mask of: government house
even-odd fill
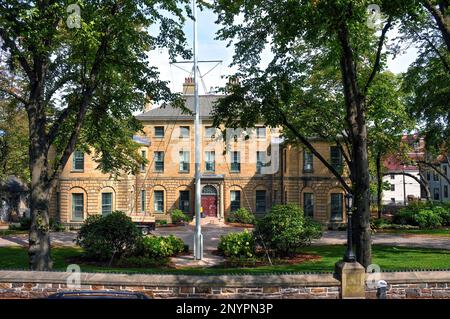
[[[305,214],[329,226],[336,226],[344,222],[344,191],[337,180],[319,160],[302,147],[285,143],[280,136],[280,129],[261,126],[246,130],[218,129],[212,127],[211,109],[214,103],[221,95],[200,95],[200,108],[202,151],[201,169],[202,211],[205,220],[220,222],[225,220],[230,211],[243,207],[258,216],[265,214],[274,204],[295,203],[302,207]],[[122,210],[134,218],[150,216],[157,220],[170,220],[170,211],[179,209],[190,215],[194,214],[194,117],[180,109],[167,105],[165,107],[149,108],[137,117],[143,124],[143,133],[134,138],[140,145],[140,154],[148,160],[147,164],[141,166],[138,174],[120,176],[114,179],[96,169],[97,164],[90,155],[75,150],[61,174],[51,201],[50,214],[67,226],[81,223],[90,214],[107,214],[115,210]],[[310,139],[314,146],[335,168],[345,171],[339,147],[317,139]],[[183,86],[186,109],[194,110],[193,81],[188,77]]]

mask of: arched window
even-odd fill
[[[211,185],[207,185],[205,186],[204,186],[202,190],[202,194],[215,195],[217,195],[217,191],[215,187]]]

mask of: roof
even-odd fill
[[[142,121],[149,120],[173,119],[182,120],[192,120],[194,119],[193,115],[185,113],[187,112],[170,104],[164,104],[163,106],[153,109],[136,116],[137,119]],[[222,96],[218,95],[213,95],[199,95],[200,111],[200,118],[206,119],[211,118],[211,113],[213,108],[213,104]],[[194,111],[194,96],[186,95],[182,98],[185,100],[185,107],[192,112]]]
[[[405,164],[402,161],[402,160],[392,155],[391,154],[384,162],[384,167],[389,171],[387,172],[404,171],[417,171],[419,170],[418,166]]]

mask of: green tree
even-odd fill
[[[147,51],[159,47],[168,48],[171,58],[179,54],[186,58],[190,55],[185,49],[185,38],[181,28],[190,10],[188,0],[162,0],[158,1],[140,0],[79,1],[47,0],[24,1],[0,1],[0,36],[3,44],[1,54],[7,56],[11,74],[25,83],[25,92],[16,92],[10,87],[1,86],[1,90],[22,103],[26,111],[29,124],[29,162],[31,183],[30,208],[32,221],[29,239],[29,259],[31,269],[44,270],[51,268],[50,242],[48,209],[49,197],[56,184],[58,176],[76,147],[88,151],[93,150],[101,170],[113,174],[134,171],[137,163],[143,160],[134,150],[138,147],[131,139],[133,133],[140,129],[140,125],[133,116],[133,112],[141,110],[149,95],[154,100],[173,100],[177,97],[172,95],[166,84],[158,79],[158,71],[149,65]],[[55,157],[50,156],[55,149]]]
[[[224,118],[229,126],[250,127],[259,121],[271,126],[283,126],[288,133],[312,152],[335,176],[349,193],[353,193],[356,212],[354,216],[356,253],[358,261],[365,266],[371,265],[370,220],[369,198],[370,194],[369,161],[367,139],[368,135],[367,114],[369,91],[375,79],[385,63],[385,47],[386,35],[396,21],[409,9],[409,5],[401,1],[352,1],[348,0],[284,1],[218,1],[215,9],[219,15],[218,22],[223,25],[218,38],[225,40],[236,40],[234,62],[239,68],[236,77],[242,79],[239,85],[229,86],[230,94],[215,107],[216,122]],[[323,135],[349,152],[342,152],[350,171],[351,184],[313,147],[306,136]],[[379,4],[385,16],[382,28],[378,34],[370,27],[367,7],[373,3]],[[273,58],[265,70],[260,66],[261,54],[266,45],[270,47]]]
[[[439,174],[450,183],[449,177],[441,171],[438,160],[445,159],[450,166],[450,128],[448,124],[450,116],[449,108],[450,86],[450,9],[448,0],[421,0],[416,11],[406,17],[401,29],[403,33],[403,38],[409,43],[414,43],[419,53],[417,59],[410,67],[404,76],[403,90],[408,93],[407,103],[409,112],[417,119],[421,133],[425,137],[427,157],[417,161],[416,164],[420,166],[422,173],[425,168],[433,170]]]

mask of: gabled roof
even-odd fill
[[[174,120],[192,120],[194,119],[193,115],[185,113],[187,112],[170,104],[164,104],[163,106],[156,108],[136,116],[137,119],[142,121],[167,119]],[[207,119],[211,118],[211,114],[213,106],[213,104],[222,96],[218,95],[199,95],[200,111],[200,118]],[[194,111],[194,96],[186,95],[182,98],[185,100],[185,107],[192,112]]]

